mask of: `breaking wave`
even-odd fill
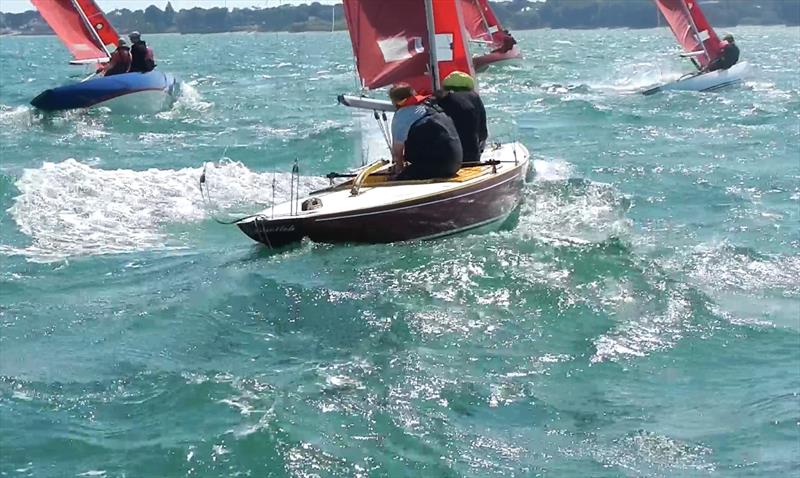
[[[100,169],[73,159],[57,163],[46,162],[38,169],[26,169],[15,185],[20,192],[8,211],[22,232],[33,240],[26,249],[6,249],[6,253],[25,255],[33,260],[48,261],[73,256],[119,253],[184,246],[163,230],[167,224],[199,222],[210,218],[198,188],[202,168],[188,168],[173,170],[150,169],[145,171]],[[223,211],[242,210],[253,212],[271,204],[273,183],[275,202],[289,197],[289,173],[255,173],[238,162],[223,161],[211,166],[207,172],[207,182],[215,207]],[[301,193],[327,184],[326,179],[315,177],[301,177]]]

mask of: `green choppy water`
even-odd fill
[[[800,81],[798,28],[736,28],[737,41],[757,72],[744,86],[714,94],[676,93],[644,97],[631,92],[684,71],[667,30],[518,31],[526,61],[481,77],[494,137],[521,139],[534,154],[536,174],[514,227],[499,232],[388,246],[333,246],[307,243],[280,255],[268,252],[231,227],[215,224],[203,206],[197,186],[203,162],[211,162],[209,181],[214,200],[223,212],[252,211],[270,204],[273,178],[278,198],[286,197],[287,171],[299,157],[304,189],[321,184],[320,175],[359,164],[359,122],[334,97],[355,87],[346,34],[252,34],[149,36],[162,68],[184,78],[186,94],[171,110],[155,116],[125,117],[99,111],[42,117],[25,106],[36,93],[83,73],[66,66],[67,53],[54,38],[0,37],[0,476],[176,477],[181,476],[531,476],[608,477],[789,476],[800,469]]]

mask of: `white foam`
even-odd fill
[[[547,161],[535,160],[533,164],[537,175],[536,179],[529,189],[515,233],[533,237],[546,242],[581,244],[600,242],[613,238],[629,237],[632,222],[624,216],[629,207],[629,200],[611,185],[578,179],[568,179],[573,172],[573,167],[568,163],[560,161]]]
[[[26,128],[31,126],[34,121],[33,108],[26,106],[21,106],[13,107],[4,105],[0,105],[0,125],[5,127],[18,128]]]
[[[681,261],[690,266],[689,275],[699,284],[707,284],[718,290],[724,289],[751,292],[760,292],[768,290],[780,290],[789,294],[800,295],[800,284],[797,278],[800,274],[800,256],[785,256],[781,257],[757,256],[743,249],[738,249],[726,241],[701,244],[690,250],[690,257],[682,257]]]
[[[532,164],[535,174],[535,181],[539,182],[550,181],[562,181],[567,179],[574,173],[574,166],[565,161],[555,160],[533,160]]]
[[[607,361],[615,361],[627,357],[641,357],[655,351],[670,348],[685,334],[690,327],[690,321],[692,317],[692,308],[688,300],[679,293],[675,292],[669,296],[664,312],[644,312],[638,311],[628,303],[624,303],[620,306],[629,309],[634,318],[619,324],[610,331],[594,340],[596,351],[591,358],[592,363]],[[648,306],[642,302],[641,307]]]
[[[215,103],[204,101],[200,93],[195,87],[197,80],[192,80],[194,81],[181,83],[180,88],[180,93],[175,102],[170,109],[157,114],[156,116],[163,119],[173,119],[191,113],[205,112],[214,106]]]
[[[16,183],[20,193],[8,211],[23,233],[31,237],[32,244],[23,250],[6,247],[0,249],[0,253],[24,255],[35,261],[56,260],[72,256],[118,253],[164,248],[185,247],[177,239],[169,236],[163,227],[169,224],[191,223],[210,219],[198,188],[202,168],[187,168],[176,170],[151,169],[144,171],[99,169],[73,159],[58,163],[45,162],[39,169],[27,169]],[[209,166],[207,173],[207,183],[216,208],[221,211],[256,212],[271,203],[273,178],[275,182],[275,202],[289,198],[290,173],[255,173],[238,162],[223,161]],[[327,184],[327,180],[317,177],[300,177],[301,193]]]
[[[677,80],[684,72],[674,70],[652,62],[641,62],[639,63],[628,63],[618,64],[613,70],[615,76],[604,81],[591,82],[587,85],[594,89],[602,90],[614,93],[637,93],[647,88]]]

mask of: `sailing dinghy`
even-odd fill
[[[528,151],[521,143],[495,144],[486,150],[478,163],[465,163],[455,177],[447,179],[397,181],[391,178],[392,166],[388,160],[379,160],[352,174],[330,173],[331,186],[302,198],[291,193],[289,200],[236,222],[239,228],[252,239],[273,248],[299,242],[304,238],[327,243],[382,243],[436,238],[464,231],[501,224],[520,204],[525,180],[530,164]],[[344,9],[354,52],[358,76],[364,88],[375,89],[403,81],[411,84],[419,92],[433,93],[447,74],[457,70],[472,73],[472,64],[459,0],[403,0],[402,14],[398,14],[396,3],[383,0],[344,0]],[[346,106],[373,110],[388,145],[391,141],[385,113],[394,109],[391,102],[366,98],[342,96],[339,101]],[[299,178],[295,167],[292,191]],[[333,183],[340,178],[345,179],[341,184]]]
[[[179,82],[171,75],[155,70],[147,73],[127,73],[106,77],[94,75],[80,82],[46,90],[32,100],[31,104],[40,110],[51,111],[88,108],[99,106],[107,107],[116,112],[131,113],[151,113],[160,111],[170,106],[179,92]],[[109,61],[111,52],[117,45],[119,37],[116,31],[93,0],[31,0],[44,19],[73,55],[72,64],[94,65]]]
[[[468,33],[473,43],[478,43],[491,48],[490,52],[480,55],[473,56],[473,63],[476,71],[484,72],[493,64],[499,66],[518,62],[522,57],[519,47],[515,44],[509,48],[504,47],[503,38],[507,35],[487,0],[461,0],[465,26]]]
[[[719,38],[707,20],[699,5],[698,0],[655,0],[657,7],[669,25],[677,41],[684,49],[682,56],[691,58],[698,71],[684,75],[676,81],[648,89],[642,94],[649,95],[668,90],[713,91],[741,82],[749,69],[748,63],[740,62],[726,70],[706,71],[707,67],[722,55],[722,45]]]

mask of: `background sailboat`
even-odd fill
[[[500,65],[519,61],[522,56],[519,47],[515,44],[509,48],[505,48],[504,41],[506,35],[500,22],[487,0],[460,0],[463,13],[465,27],[474,43],[482,44],[492,50],[487,53],[473,56],[473,63],[476,70],[480,72],[485,71],[492,64]]]
[[[148,73],[131,73],[115,75],[110,77],[91,77],[79,83],[46,90],[32,100],[31,104],[37,108],[48,111],[86,108],[104,106],[118,112],[143,113],[160,111],[170,105],[179,92],[179,85],[174,76],[155,70]],[[31,0],[34,5],[51,28],[72,54],[71,64],[97,64],[107,62],[112,52],[117,46],[119,35],[93,0]]]
[[[683,56],[691,58],[698,71],[687,75],[675,82],[649,89],[643,94],[651,94],[665,90],[677,90],[710,91],[725,87],[740,82],[750,66],[745,62],[741,62],[726,70],[720,70],[704,73],[704,69],[722,55],[721,41],[707,20],[696,0],[655,0],[658,9],[665,19],[676,39],[684,50]]]

